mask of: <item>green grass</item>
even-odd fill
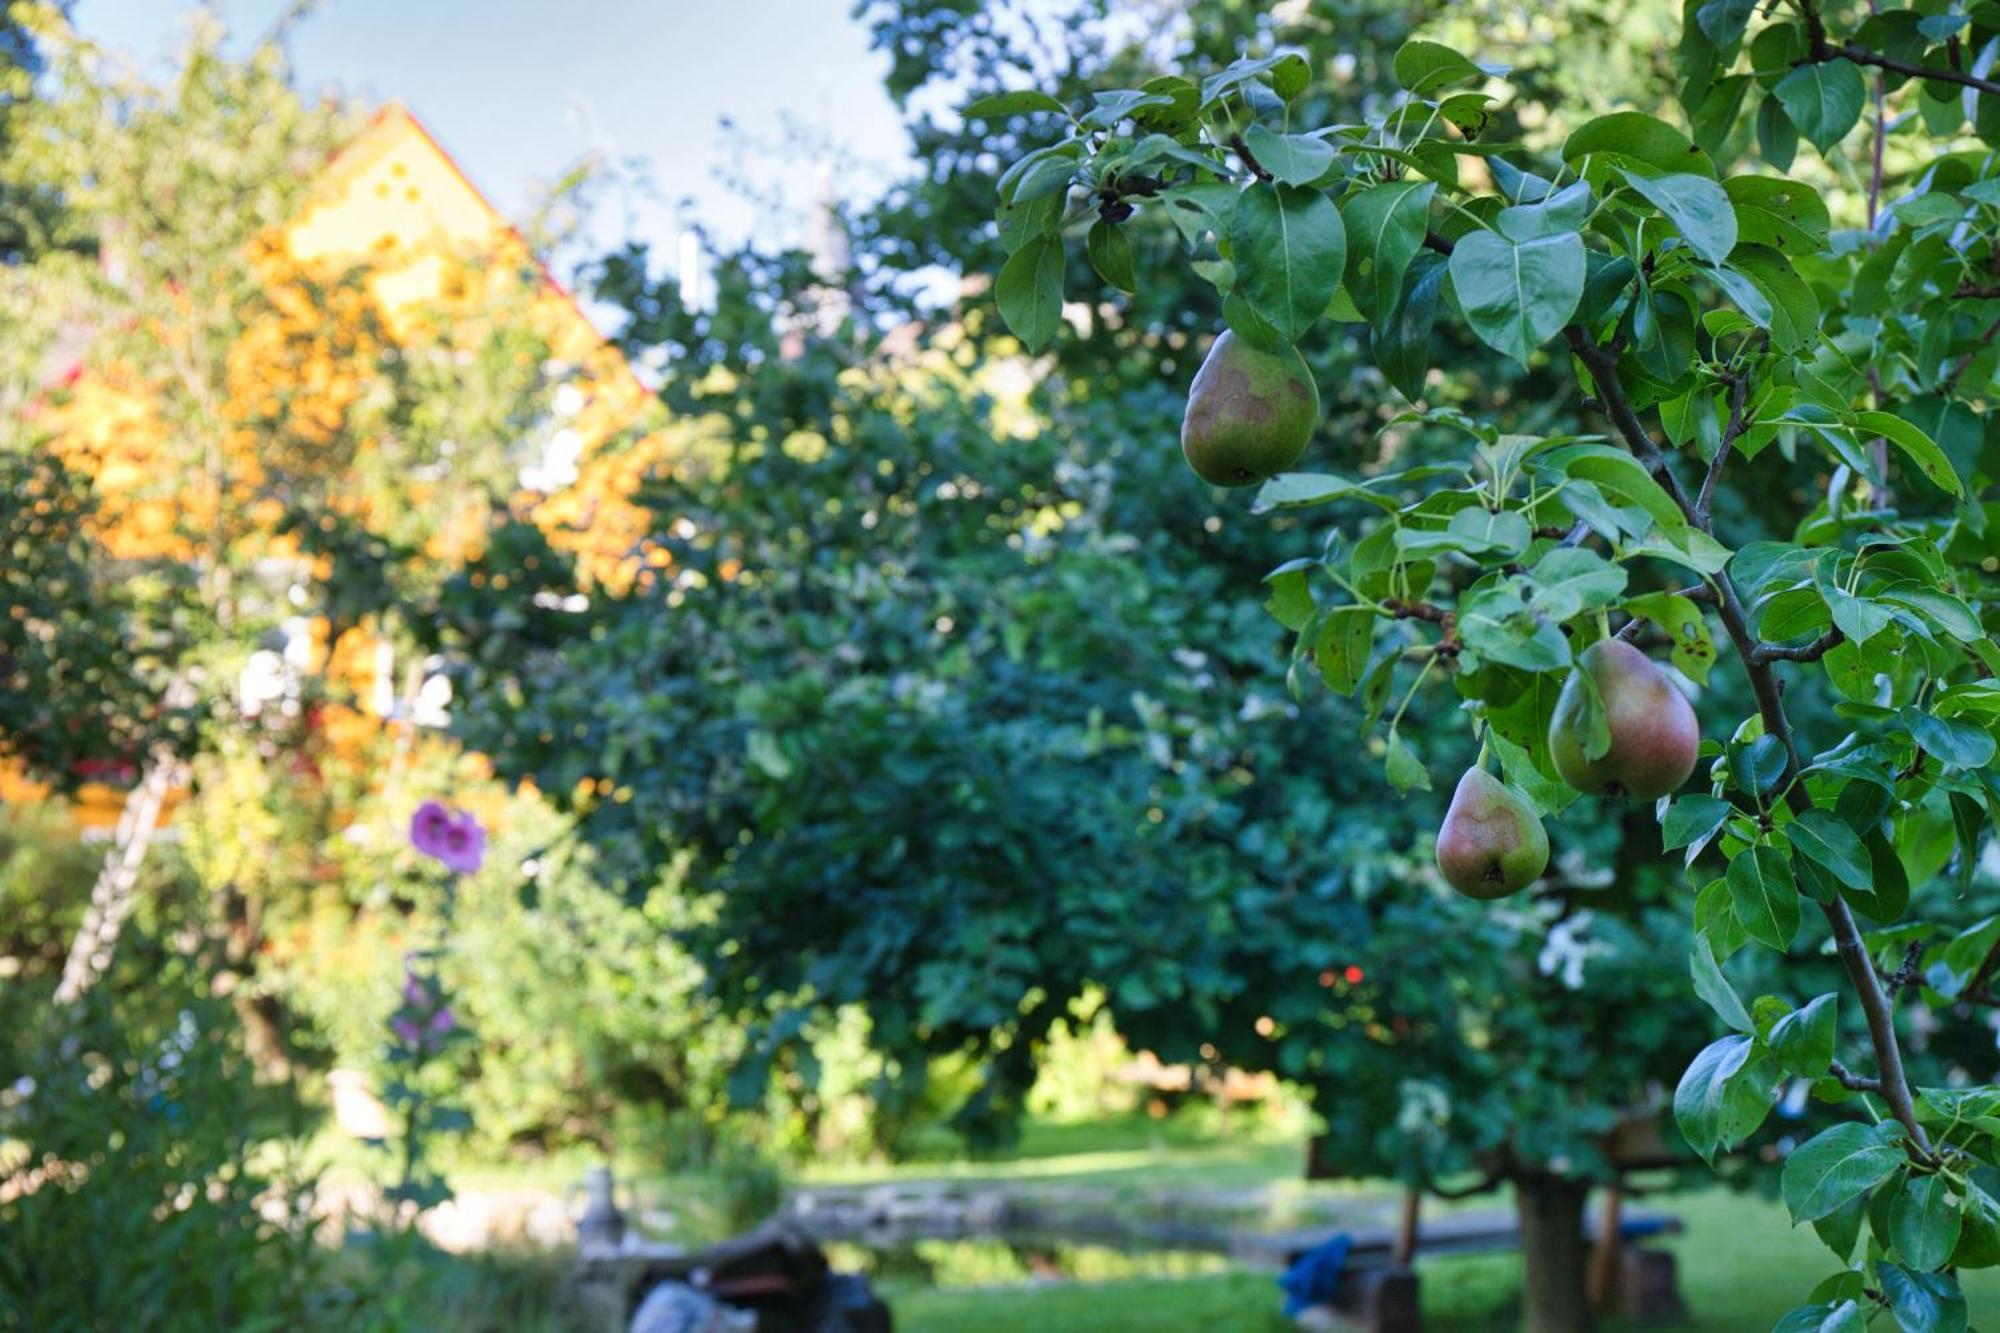
[[[888,1287],[899,1330],[914,1333],[1039,1333],[1076,1329],[1102,1333],[1159,1333],[1196,1328],[1215,1333],[1275,1333],[1293,1327],[1279,1316],[1275,1282],[1269,1273],[1235,1272],[1178,1279],[966,1289]],[[1682,1291],[1692,1317],[1688,1327],[1701,1333],[1764,1333],[1836,1265],[1808,1227],[1789,1228],[1782,1207],[1767,1201],[1712,1189],[1648,1201],[1648,1206],[1675,1213],[1686,1222],[1687,1234],[1667,1244],[1679,1256]],[[1519,1324],[1519,1256],[1497,1255],[1423,1262],[1426,1327],[1437,1333],[1514,1333]],[[1968,1274],[1964,1282],[1974,1324],[2000,1316],[2000,1271]]]

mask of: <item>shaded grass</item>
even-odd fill
[[[1113,1333],[1156,1333],[1197,1328],[1217,1333],[1273,1333],[1294,1327],[1280,1316],[1274,1278],[1269,1273],[1237,1271],[1184,1279],[953,1290],[886,1287],[900,1329],[909,1333],[1044,1333],[1071,1329]],[[1821,1279],[1839,1267],[1808,1227],[1791,1228],[1780,1204],[1748,1196],[1707,1189],[1648,1201],[1648,1206],[1677,1214],[1687,1224],[1686,1234],[1667,1243],[1680,1259],[1682,1291],[1692,1316],[1689,1327],[1704,1333],[1765,1333]],[[1436,1333],[1513,1333],[1519,1326],[1519,1258],[1514,1254],[1430,1260],[1421,1264],[1426,1327]],[[2000,1270],[1966,1274],[1964,1284],[1974,1325],[2000,1317]]]

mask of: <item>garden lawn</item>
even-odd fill
[[[1094,1333],[1276,1333],[1294,1327],[1281,1318],[1272,1274],[1239,1271],[1199,1278],[958,1290],[887,1287],[900,1333],[1056,1333],[1065,1329]],[[1647,1200],[1647,1206],[1680,1215],[1688,1232],[1668,1244],[1679,1255],[1683,1293],[1699,1333],[1764,1333],[1836,1264],[1808,1227],[1788,1228],[1781,1204],[1713,1189]],[[1519,1326],[1519,1257],[1500,1255],[1423,1262],[1426,1327],[1437,1333],[1515,1333]],[[2000,1269],[1965,1277],[1973,1325],[2000,1319]]]

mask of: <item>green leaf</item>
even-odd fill
[[[1336,159],[1336,151],[1326,140],[1314,136],[1279,134],[1260,125],[1253,125],[1243,133],[1245,142],[1262,166],[1280,182],[1300,186],[1308,185],[1323,175]]]
[[[1393,63],[1393,74],[1399,86],[1420,97],[1455,83],[1485,79],[1485,71],[1455,50],[1436,42],[1412,38],[1396,52]]]
[[[1732,254],[1727,268],[1716,270],[1718,274],[1733,270],[1749,282],[1769,310],[1762,319],[1746,305],[1745,312],[1770,330],[1773,345],[1780,351],[1799,351],[1819,337],[1821,312],[1812,288],[1797,275],[1782,252],[1762,246],[1741,243]]]
[[[1767,1044],[1773,1055],[1787,1072],[1803,1078],[1816,1079],[1827,1075],[1834,1053],[1836,1030],[1837,995],[1829,993],[1817,997],[1802,1008],[1789,1012],[1772,1027],[1767,1038]]]
[[[1774,847],[1759,846],[1739,852],[1730,862],[1725,876],[1735,914],[1751,938],[1783,953],[1800,925],[1801,912],[1798,891],[1788,862]]]
[[[1326,614],[1313,646],[1315,663],[1325,683],[1337,694],[1345,696],[1352,694],[1367,669],[1378,617],[1369,607],[1337,607]]]
[[[1663,851],[1684,847],[1690,848],[1689,861],[1714,837],[1735,809],[1730,802],[1719,797],[1698,794],[1681,797],[1670,806],[1662,822]]]
[[[1565,621],[1583,612],[1609,605],[1624,591],[1628,576],[1626,570],[1581,547],[1557,547],[1544,555],[1527,574],[1536,589],[1530,599],[1530,606],[1554,620]]]
[[[1845,887],[1863,891],[1871,889],[1873,884],[1872,867],[1867,851],[1861,840],[1849,826],[1828,810],[1815,808],[1805,811],[1783,829],[1795,850],[1827,870]]]
[[[1890,1241],[1899,1257],[1913,1269],[1926,1273],[1945,1264],[1958,1244],[1963,1224],[1962,1212],[1946,1180],[1936,1174],[1907,1178],[1891,1206],[1889,1217]]]
[[[1691,598],[1679,593],[1660,591],[1628,599],[1623,608],[1630,614],[1651,620],[1668,634],[1673,641],[1670,656],[1673,665],[1698,685],[1705,685],[1717,652],[1701,609]]]
[[[1048,112],[1068,116],[1068,110],[1062,102],[1049,94],[1036,90],[1016,90],[991,95],[974,101],[965,107],[962,113],[965,118],[997,118],[1032,112]]]
[[[1228,231],[1236,266],[1238,290],[1283,337],[1294,342],[1324,313],[1340,283],[1345,261],[1345,235],[1338,210],[1323,193],[1291,186],[1261,183],[1246,190],[1238,201]]]
[[[1683,172],[1649,177],[1621,168],[1626,184],[1653,204],[1672,222],[1695,253],[1715,264],[1725,261],[1737,244],[1738,226],[1735,210],[1723,188],[1709,177]]]
[[[1412,402],[1421,397],[1430,362],[1430,343],[1443,286],[1448,270],[1444,256],[1424,251],[1415,257],[1405,278],[1401,297],[1392,311],[1380,319],[1370,334],[1370,356],[1394,388]]]
[[[1289,562],[1265,577],[1271,593],[1265,605],[1266,610],[1286,628],[1294,632],[1301,630],[1311,617],[1315,605],[1309,581],[1310,570],[1318,563],[1307,558]]]
[[[1532,537],[1532,530],[1525,516],[1515,511],[1489,511],[1478,505],[1453,513],[1445,531],[1454,539],[1450,548],[1473,554],[1493,553],[1515,557],[1525,551]],[[1427,549],[1421,544],[1413,542],[1405,547],[1410,550]]]
[[[1782,103],[1774,97],[1766,97],[1759,103],[1756,119],[1756,128],[1759,151],[1765,162],[1778,171],[1787,171],[1795,159],[1798,140],[1798,130],[1785,111]]]
[[[1128,294],[1136,292],[1133,251],[1130,239],[1122,227],[1110,225],[1099,219],[1093,223],[1087,234],[1086,243],[1087,256],[1095,272],[1109,285]]]
[[[1885,1299],[1901,1333],[1967,1333],[1967,1303],[1955,1275],[1945,1273],[1917,1272],[1883,1260],[1877,1264],[1877,1277]]]
[[[1842,894],[1854,907],[1875,922],[1886,924],[1899,918],[1907,907],[1910,893],[1907,873],[1893,845],[1880,832],[1864,835],[1864,843],[1870,854],[1872,887],[1866,891],[1843,889]]]
[[[2000,1205],[1977,1184],[1967,1183],[1963,1190],[1963,1223],[1960,1240],[1951,1257],[1951,1265],[1962,1268],[1985,1268],[2000,1265]]]
[[[1065,257],[1060,238],[1049,236],[1027,243],[1007,260],[996,281],[996,297],[1002,317],[1013,334],[1031,351],[1039,350],[1052,339],[1061,321]]]
[[[1479,230],[1460,238],[1449,260],[1449,270],[1461,306],[1474,332],[1490,346],[1524,364],[1533,350],[1558,332],[1574,313],[1581,295],[1586,274],[1585,250],[1580,236],[1573,233],[1548,236],[1524,242],[1510,240],[1490,231]]]
[[[1892,1120],[1868,1125],[1848,1121],[1831,1127],[1796,1148],[1786,1160],[1782,1175],[1782,1194],[1794,1222],[1820,1218],[1891,1177],[1905,1162],[1902,1127]]]
[[[1683,1136],[1704,1159],[1712,1161],[1716,1149],[1740,1142],[1759,1127],[1768,1113],[1777,1070],[1769,1057],[1757,1050],[1750,1036],[1732,1035],[1712,1043],[1696,1056],[1682,1076],[1674,1095],[1675,1120]]]
[[[1360,500],[1389,512],[1395,512],[1401,507],[1396,500],[1373,489],[1391,478],[1381,477],[1360,481],[1332,474],[1310,473],[1283,473],[1266,482],[1260,489],[1252,507],[1252,513],[1262,513],[1277,509],[1308,506],[1348,499]]]
[[[1706,0],[1694,14],[1701,30],[1715,45],[1726,49],[1741,41],[1750,18],[1755,11],[1757,0]]]
[[[1563,146],[1563,162],[1576,167],[1593,184],[1608,180],[1615,169],[1633,169],[1645,174],[1688,172],[1712,178],[1717,174],[1712,161],[1687,136],[1658,118],[1636,111],[1622,111],[1592,119],[1573,132]]]
[[[1740,997],[1724,975],[1714,954],[1712,944],[1705,935],[1697,934],[1690,951],[1690,969],[1696,994],[1714,1009],[1726,1024],[1740,1032],[1754,1036],[1754,1025]]]
[[[1991,733],[1968,723],[1939,718],[1914,705],[1900,710],[1899,719],[1923,749],[1950,767],[1981,770],[1993,761],[1996,749],[1995,738]]]
[[[1823,153],[1839,142],[1858,122],[1865,98],[1865,82],[1858,67],[1846,59],[1803,64],[1781,79],[1772,90],[1791,122]]]
[[[1847,1263],[1853,1252],[1868,1211],[1868,1199],[1866,1195],[1857,1195],[1854,1199],[1822,1217],[1813,1219],[1811,1225],[1822,1241],[1843,1264]],[[1852,1296],[1857,1293],[1846,1293],[1841,1297],[1826,1296],[1816,1289],[1813,1299],[1839,1299]]]
[[[1431,781],[1427,769],[1413,751],[1393,730],[1389,736],[1386,760],[1386,776],[1392,787],[1400,794],[1414,789],[1431,790]]]
[[[1862,411],[1855,416],[1855,424],[1863,434],[1882,436],[1897,448],[1928,481],[1955,497],[1963,498],[1963,485],[1942,449],[1919,427],[1899,416],[1883,411]]]
[[[1340,208],[1349,244],[1345,270],[1345,287],[1361,314],[1377,330],[1393,319],[1411,262],[1422,248],[1429,206],[1437,188],[1432,181],[1403,181],[1379,185],[1352,193],[1341,199]]]
[[[1830,217],[1822,198],[1810,185],[1784,178],[1753,176],[1733,176],[1722,185],[1735,211],[1739,237],[1745,243],[1767,246],[1789,255],[1813,254],[1825,249],[1829,241]]]
[[[1532,672],[1554,671],[1571,663],[1568,642],[1557,627],[1525,606],[1519,583],[1509,580],[1474,593],[1460,604],[1459,629],[1466,645],[1481,657]]]

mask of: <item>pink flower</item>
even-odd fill
[[[417,1023],[410,1018],[399,1016],[391,1020],[390,1028],[400,1043],[407,1048],[416,1049],[420,1044],[423,1035]]]
[[[403,994],[407,1004],[414,1007],[428,1007],[431,1001],[431,996],[425,981],[414,972],[408,972],[406,976]]]
[[[448,1033],[455,1028],[455,1017],[449,1007],[442,1007],[431,1018],[429,1025],[431,1031],[440,1035]]]
[[[427,800],[416,811],[411,824],[411,841],[416,850],[441,862],[447,869],[460,874],[475,874],[482,866],[486,834],[471,812],[454,812],[436,800]]]

